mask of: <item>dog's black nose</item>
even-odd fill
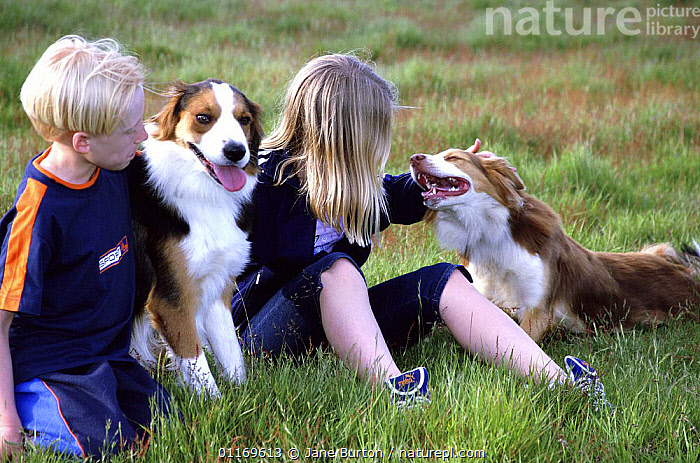
[[[236,162],[241,160],[245,155],[246,153],[246,146],[238,142],[234,141],[228,141],[224,146],[223,151],[225,158],[233,162]]]
[[[410,161],[411,165],[416,165],[420,163],[424,160],[426,156],[423,154],[415,154],[410,157]]]

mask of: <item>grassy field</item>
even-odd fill
[[[286,83],[308,59],[328,51],[356,51],[376,61],[380,74],[396,83],[404,109],[398,114],[389,172],[405,172],[409,154],[468,146],[478,136],[486,148],[510,159],[531,191],[560,213],[567,232],[589,249],[629,252],[651,242],[670,241],[677,244],[700,238],[700,37],[648,34],[647,24],[700,26],[699,17],[649,19],[649,8],[695,5],[689,1],[595,1],[592,6],[620,10],[630,6],[641,13],[640,35],[624,35],[610,15],[603,34],[545,34],[544,2],[533,5],[539,11],[542,34],[505,36],[497,25],[495,35],[487,35],[488,8],[504,7],[513,13],[514,22],[527,16],[520,1],[310,1],[79,0],[2,0],[0,12],[0,210],[9,209],[26,162],[46,144],[32,132],[19,103],[19,89],[35,60],[48,45],[66,33],[114,37],[139,55],[151,71],[152,87],[159,90],[175,79],[191,82],[213,77],[230,81],[265,108],[265,130],[273,128]],[[388,394],[355,379],[330,352],[319,352],[303,360],[275,362],[249,359],[249,381],[237,389],[224,383],[222,400],[206,401],[179,387],[174,377],[163,374],[185,418],[157,428],[148,448],[122,454],[114,462],[291,461],[290,450],[315,451],[319,461],[424,461],[415,451],[454,449],[453,460],[524,461],[697,462],[700,458],[700,323],[683,319],[654,329],[580,337],[555,333],[542,347],[557,360],[570,353],[590,360],[599,370],[616,413],[594,413],[585,400],[573,391],[528,388],[510,373],[484,364],[461,351],[444,329],[439,329],[422,343],[395,356],[400,367],[427,366],[432,374],[433,404],[418,410],[398,411],[388,404]],[[364,269],[370,283],[456,256],[437,248],[429,228],[393,226],[378,240],[376,250]],[[556,6],[573,8],[574,25],[581,26],[589,1],[556,1]],[[31,447],[23,462],[63,461]],[[565,13],[552,15],[552,28],[565,31]],[[162,102],[150,95],[146,113],[153,114]],[[330,450],[350,449],[333,457]]]

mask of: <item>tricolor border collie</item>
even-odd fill
[[[259,119],[261,108],[233,86],[219,80],[210,79],[196,84],[177,83],[168,91],[168,99],[161,111],[150,119],[146,127],[149,134],[142,155],[135,158],[130,167],[130,190],[137,262],[136,316],[132,340],[132,355],[147,366],[155,365],[157,345],[154,327],[165,339],[176,368],[180,369],[187,384],[199,392],[219,393],[202,347],[208,345],[223,374],[238,383],[245,381],[246,372],[241,350],[230,312],[230,304],[235,279],[249,262],[250,244],[247,238],[247,212],[256,182],[258,148],[263,134]]]
[[[539,341],[552,327],[560,325],[577,332],[585,332],[591,322],[611,324],[615,327],[630,328],[639,323],[660,322],[688,307],[700,305],[700,282],[697,278],[699,247],[682,254],[666,243],[631,253],[609,253],[588,251],[565,234],[558,216],[549,206],[525,192],[523,181],[505,159],[495,156],[485,157],[474,154],[480,144],[478,140],[471,151],[451,149],[435,155],[415,154],[409,159],[413,179],[424,188],[424,203],[430,210],[426,219],[434,224],[437,238],[442,247],[456,249],[474,277],[477,289],[495,304],[514,313],[521,326],[535,341]]]

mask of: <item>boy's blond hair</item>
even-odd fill
[[[71,132],[78,131],[98,135],[110,135],[122,120],[137,89],[144,84],[145,70],[136,57],[125,54],[119,43],[112,39],[105,39],[89,42],[80,36],[70,35],[60,39],[48,48],[35,65],[22,86],[20,97],[25,111],[37,132],[48,141],[54,141]]]
[[[281,174],[286,166],[291,165],[301,180],[302,189],[308,196],[309,205],[314,215],[323,222],[344,232],[351,243],[356,242],[364,246],[370,244],[372,234],[379,231],[380,218],[387,210],[381,175],[390,154],[392,114],[395,107],[396,93],[392,84],[379,77],[368,64],[351,55],[335,54],[315,58],[305,65],[291,82],[286,96],[284,110],[279,125],[260,146],[266,149],[288,149],[290,157],[281,167],[278,182],[283,181]]]

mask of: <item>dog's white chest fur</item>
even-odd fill
[[[181,243],[181,247],[187,256],[187,261],[190,266],[189,271],[196,279],[213,274],[220,274],[229,281],[241,273],[248,260],[250,249],[250,244],[245,233],[237,226],[236,219],[239,215],[240,204],[230,198],[218,204],[201,205],[190,201],[179,201],[178,209],[190,227],[190,232]]]
[[[497,305],[508,308],[518,308],[535,307],[541,304],[546,295],[547,281],[546,267],[539,255],[533,255],[514,241],[510,229],[508,209],[485,193],[471,192],[469,200],[461,204],[437,211],[435,229],[438,241],[444,247],[454,249],[469,256],[469,265],[468,269],[474,278],[475,287],[485,296]]]
[[[236,219],[240,216],[242,204],[250,199],[255,184],[254,180],[247,182],[243,189],[237,192],[229,192],[215,182],[197,160],[185,149],[171,142],[159,142],[170,145],[168,150],[158,150],[146,151],[149,161],[148,165],[151,182],[167,204],[178,211],[190,227],[190,232],[182,241],[180,247],[187,257],[188,270],[195,279],[216,275],[228,281],[241,273],[248,260],[250,249],[250,244],[245,233],[237,226]]]

